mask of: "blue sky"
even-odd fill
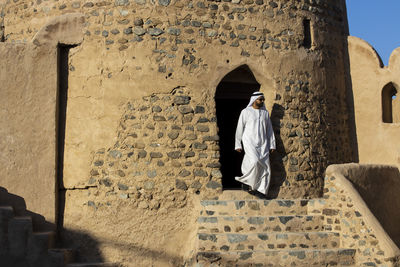
[[[400,47],[400,21],[399,17],[400,11],[400,0],[346,0],[349,25],[350,35],[358,37],[363,39],[372,45],[377,51],[382,59],[383,63],[387,65],[391,53],[395,48]]]

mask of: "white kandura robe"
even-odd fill
[[[275,149],[275,138],[269,114],[265,107],[259,109],[255,109],[251,106],[249,106],[242,110],[238,122],[235,138],[235,149],[242,148],[241,142],[243,143],[245,155],[244,156],[241,168],[243,176],[234,178],[238,181],[248,185],[254,190],[256,190],[264,194],[267,194],[271,177],[271,171],[269,157],[269,153],[270,149]]]

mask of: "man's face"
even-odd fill
[[[263,96],[260,96],[260,97],[256,99],[255,104],[257,107],[261,108],[263,106],[265,99]]]

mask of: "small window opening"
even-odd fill
[[[382,93],[382,118],[384,123],[399,123],[400,121],[400,102],[398,99],[397,94],[397,90],[393,84],[389,83],[383,88]]]
[[[303,42],[303,46],[308,49],[310,49],[312,44],[311,27],[310,19],[304,19],[303,22],[304,38]]]

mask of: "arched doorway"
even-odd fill
[[[252,93],[259,90],[260,85],[256,80],[253,74],[247,65],[242,65],[232,71],[225,76],[217,86],[215,97],[218,130],[220,151],[220,158],[223,189],[231,189],[240,188],[240,183],[234,180],[234,176],[241,176],[241,163],[244,155],[234,151],[235,134],[237,123],[241,110],[246,107]]]

